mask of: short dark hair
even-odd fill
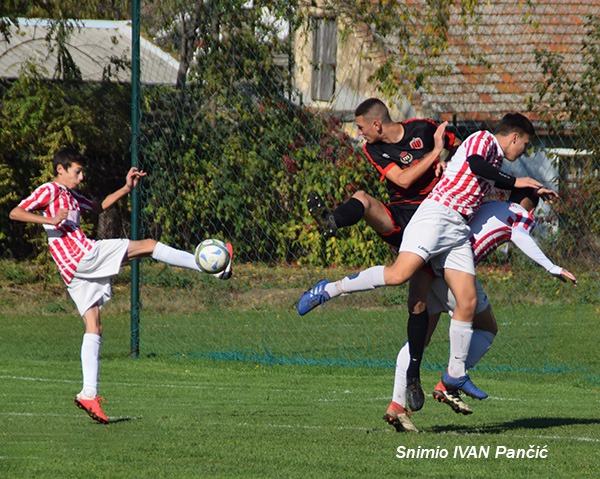
[[[377,98],[369,98],[361,103],[355,110],[355,117],[363,116],[367,117],[368,116],[378,120],[380,120],[384,123],[389,123],[392,121],[387,107],[383,101]]]
[[[509,113],[504,116],[494,129],[494,134],[503,135],[507,135],[511,133],[527,134],[532,138],[535,134],[535,130],[530,120],[520,113]]]
[[[55,152],[53,159],[53,163],[54,175],[58,174],[57,168],[61,164],[66,171],[73,163],[77,163],[85,167],[87,163],[87,158],[76,149],[77,148],[67,146],[62,148]]]
[[[528,187],[530,188],[516,188],[512,190],[508,200],[511,202],[520,204],[522,200],[526,198],[532,202],[534,208],[538,206],[539,201],[539,197],[535,189]]]

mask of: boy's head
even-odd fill
[[[530,140],[535,134],[535,130],[530,120],[520,113],[509,113],[504,116],[494,129],[494,134],[497,138],[503,150],[505,158],[510,161],[513,161],[521,155],[525,150]]]
[[[380,99],[375,98],[371,98],[362,102],[355,110],[355,123],[358,129],[359,134],[364,138],[367,143],[372,143],[380,139],[383,129],[383,125],[392,123],[388,108]]]
[[[59,164],[66,171],[75,163],[79,164],[81,167],[85,167],[87,163],[86,157],[81,154],[77,149],[70,147],[63,147],[54,154],[53,159],[53,166],[54,174],[58,176],[58,170]]]
[[[519,204],[525,208],[528,211],[532,212],[537,206],[539,202],[539,197],[536,192],[533,188],[514,188],[509,197],[509,201],[515,203]]]

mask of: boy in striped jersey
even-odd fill
[[[476,264],[509,240],[527,256],[545,269],[548,273],[564,282],[569,280],[577,287],[577,281],[574,275],[567,270],[554,264],[541,250],[530,234],[535,226],[534,211],[539,201],[536,192],[529,188],[513,190],[507,201],[492,201],[484,203],[469,222],[471,230],[470,241],[472,245]],[[475,366],[490,348],[497,332],[497,324],[488,297],[478,281],[476,281],[477,303],[473,323],[473,333],[465,365],[467,370]],[[427,299],[427,306],[430,316],[426,344],[428,344],[436,327],[442,312],[448,312],[451,317],[455,304],[455,300],[442,277],[438,276],[434,280],[431,290]],[[384,418],[388,423],[392,423],[389,419],[395,409],[406,404],[406,372],[410,363],[407,343],[398,353],[392,400]],[[433,393],[434,398],[449,405],[456,413],[471,414],[472,410],[461,398],[457,389],[446,387],[441,380],[436,386]]]
[[[503,159],[513,161],[523,153],[535,131],[530,121],[519,113],[506,114],[496,127],[493,134],[487,131],[480,131],[471,135],[461,144],[448,164],[444,176],[417,210],[406,228],[398,257],[392,266],[376,266],[336,282],[321,281],[301,297],[297,305],[298,313],[303,315],[332,298],[344,294],[370,290],[378,287],[402,284],[412,278],[408,303],[425,302],[433,280],[422,268],[428,261],[435,270],[444,271],[444,278],[456,299],[456,305],[449,332],[450,352],[448,367],[442,378],[443,383],[477,399],[484,399],[488,395],[476,387],[466,373],[465,364],[472,334],[472,321],[477,302],[473,253],[469,240],[470,229],[466,223],[480,206],[483,198],[493,186],[508,189],[532,187],[542,194],[558,195],[553,192],[542,188],[542,184],[529,177],[516,178],[500,171]],[[443,147],[442,138],[436,135],[434,152],[440,153]]]
[[[98,377],[102,327],[100,317],[100,308],[111,296],[111,277],[117,274],[124,261],[146,257],[171,265],[199,271],[193,254],[172,248],[153,239],[136,240],[120,239],[94,240],[86,237],[80,226],[80,211],[102,212],[130,193],[147,173],[132,167],[127,174],[124,186],[107,196],[100,202],[93,202],[76,191],[77,186],[83,181],[86,158],[78,151],[68,146],[56,152],[53,158],[54,181],[43,184],[10,212],[10,219],[23,222],[41,224],[46,232],[51,255],[85,324],[81,353],[83,388],[76,396],[75,404],[86,411],[92,419],[104,424],[108,423],[108,419],[102,410],[100,402],[105,400],[98,397]],[[231,264],[225,271],[216,276],[220,279],[228,279],[231,275]],[[228,242],[228,250],[233,254],[232,247]]]

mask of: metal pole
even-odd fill
[[[131,167],[137,167],[139,163],[138,154],[140,127],[140,6],[141,0],[132,0],[132,47],[131,100]],[[139,331],[140,311],[139,274],[139,260],[132,260],[131,265],[131,279],[130,338],[130,357],[135,358],[139,357]],[[132,211],[131,216],[131,240],[139,240],[140,212],[140,194],[137,188],[131,194]]]

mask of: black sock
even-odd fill
[[[359,222],[363,217],[365,209],[362,203],[358,200],[354,198],[351,198],[341,205],[332,212],[338,227],[345,227],[353,225]]]
[[[407,370],[407,378],[420,378],[420,365],[424,352],[429,320],[427,309],[421,313],[410,313],[407,326],[410,360],[409,366]]]

